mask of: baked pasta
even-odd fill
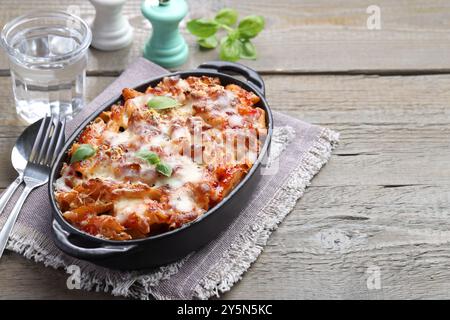
[[[267,133],[265,114],[264,110],[255,106],[259,100],[258,96],[234,84],[222,86],[218,78],[202,76],[183,79],[176,77],[165,77],[156,87],[148,87],[144,93],[127,88],[122,90],[123,103],[113,105],[109,111],[104,111],[84,129],[68,151],[68,161],[63,164],[61,175],[55,182],[55,198],[64,218],[75,227],[94,236],[112,240],[125,240],[143,238],[177,228],[199,217],[223,199],[243,178],[257,159],[260,148]]]

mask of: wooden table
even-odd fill
[[[399,1],[381,0],[375,1],[381,10],[381,30],[368,30],[366,9],[371,2],[360,0],[284,0],[272,1],[250,0],[194,1],[190,2],[191,18],[205,15],[225,6],[237,8],[243,15],[255,13],[266,16],[266,30],[255,40],[260,59],[245,63],[261,72],[266,82],[268,100],[275,109],[316,124],[328,127],[341,132],[341,143],[328,164],[313,181],[306,193],[272,236],[264,252],[243,278],[224,298],[234,299],[247,298],[306,299],[323,298],[450,298],[450,139],[450,4],[443,0]],[[68,291],[65,284],[67,275],[62,271],[53,271],[10,252],[0,261],[0,298],[109,298],[107,294]],[[131,48],[112,53],[91,50],[88,71],[88,101],[96,96],[136,57],[140,55],[143,43],[149,34],[149,27],[140,14],[139,1],[128,1],[124,10],[135,30],[135,39]],[[16,177],[9,160],[9,154],[15,140],[24,127],[14,112],[7,61],[0,53],[0,187],[4,188]],[[1,0],[0,25],[25,12],[36,7],[36,0]],[[41,0],[39,8],[65,9],[70,4],[79,5],[84,18],[93,17],[93,8],[88,1]],[[190,59],[182,69],[192,68],[204,61],[218,58],[216,52],[199,52],[191,36],[185,35],[190,44]],[[368,282],[379,274],[380,283]]]

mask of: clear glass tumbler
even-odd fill
[[[17,18],[6,24],[1,33],[1,44],[8,54],[10,66],[16,110],[19,116],[29,123],[33,122],[50,113],[71,119],[84,105],[86,68],[87,64],[87,50],[91,42],[92,36],[89,26],[81,18],[62,11],[36,11]]]

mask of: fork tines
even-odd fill
[[[28,161],[33,163],[38,164],[44,165],[50,167],[56,158],[56,154],[60,148],[64,140],[65,119],[60,121],[58,117],[52,115],[50,118],[47,114],[43,119],[37,135],[31,152]]]

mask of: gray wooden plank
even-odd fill
[[[449,230],[447,209],[450,200],[448,187],[412,186],[393,189],[378,187],[314,187],[314,182],[296,208],[285,220],[282,225],[272,236],[264,252],[244,278],[225,298],[249,298],[253,296],[308,299],[398,299],[447,298],[450,285],[449,260]],[[381,288],[377,290],[369,290],[367,286],[368,268],[376,266],[380,269]]]
[[[449,125],[448,109],[450,76],[445,75],[407,77],[393,76],[265,76],[268,99],[273,108],[314,123],[330,127],[341,132],[341,143],[331,160],[316,177],[304,196],[270,239],[263,253],[242,279],[224,298],[234,299],[247,298],[350,298],[449,298],[450,276],[449,268],[450,242],[448,211],[450,204],[450,175],[448,163],[450,152],[448,147]],[[0,265],[0,298],[108,298],[106,294],[99,295],[67,290],[65,283],[66,275],[61,271],[55,271],[26,260],[10,252]],[[20,129],[11,106],[8,78],[0,76],[0,110],[4,115],[0,120],[0,186],[4,187],[15,175],[8,161],[11,146]],[[90,100],[112,81],[113,77],[88,77],[88,95]],[[367,268],[371,266],[380,267],[381,290],[367,290]]]
[[[259,60],[244,62],[259,71],[274,72],[417,72],[424,70],[436,72],[450,72],[450,36],[448,32],[450,21],[449,3],[444,0],[397,1],[381,0],[375,3],[381,8],[382,30],[368,30],[366,24],[367,17],[366,8],[371,4],[364,0],[336,1],[323,0],[313,1],[303,1],[293,0],[271,1],[249,0],[245,1],[231,0],[210,1],[206,0],[190,0],[190,17],[211,15],[220,8],[227,6],[237,8],[242,15],[253,14],[260,14],[266,17],[267,27],[255,41],[259,54]],[[135,30],[135,39],[131,47],[116,51],[113,55],[93,49],[90,53],[88,71],[92,74],[116,74],[125,68],[132,60],[141,55],[143,44],[150,34],[150,26],[140,13],[140,0],[128,0],[125,6],[124,11]],[[1,5],[0,26],[15,17],[28,11],[35,6],[33,0],[3,0]],[[46,0],[40,2],[41,7],[66,10],[69,5],[79,6],[82,17],[88,20],[94,16],[94,9],[86,0]],[[181,69],[192,69],[204,61],[218,59],[215,51],[203,52],[199,51],[192,36],[186,34],[183,22],[183,31],[188,41],[191,52],[189,60]],[[4,74],[8,69],[5,54],[0,52],[0,72]]]
[[[87,292],[75,289],[69,290],[66,284],[69,275],[60,270],[55,270],[51,268],[46,268],[42,265],[25,259],[17,254],[6,251],[2,258],[0,265],[0,272],[2,275],[0,278],[0,300],[7,299],[53,299],[57,300],[78,299],[84,300],[103,299],[113,299],[116,297],[100,292]]]
[[[422,123],[436,124],[442,130],[446,130],[445,126],[450,121],[447,103],[450,98],[450,93],[447,89],[450,85],[450,75],[413,76],[303,76],[287,75],[277,76],[264,75],[263,78],[266,83],[267,98],[272,108],[318,124],[339,124],[357,126],[379,125],[384,127],[395,124],[419,128]],[[0,97],[2,101],[0,108],[2,115],[0,119],[0,126],[20,125],[14,110],[11,85],[8,77],[0,77]],[[115,77],[87,77],[87,101],[91,100],[112,81]],[[5,134],[6,130],[0,130],[0,135]]]
[[[342,133],[341,146],[336,152],[338,156],[329,166],[336,167],[332,176],[325,176],[318,179],[317,183],[328,185],[338,182],[342,185],[348,184],[376,185],[399,184],[427,184],[439,183],[448,184],[450,175],[446,160],[450,155],[445,137],[449,137],[450,131],[447,103],[449,99],[450,76],[444,75],[407,77],[319,76],[264,76],[267,86],[267,97],[273,108],[313,123],[330,127]],[[1,162],[6,168],[0,172],[0,187],[5,187],[14,176],[14,172],[9,163],[9,152],[16,137],[23,128],[14,112],[8,78],[0,76],[0,110],[3,115],[0,119],[0,138],[2,142]],[[114,79],[109,77],[88,77],[87,94],[89,101]],[[353,164],[366,169],[353,175]]]

